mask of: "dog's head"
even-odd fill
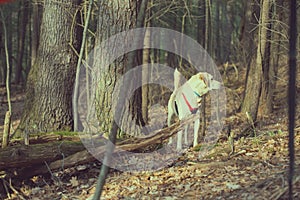
[[[199,72],[199,73],[191,77],[188,81],[188,83],[192,90],[196,92],[201,96],[205,94],[211,90],[215,89],[219,89],[221,87],[221,83],[218,81],[214,80],[212,75],[208,73],[204,72]]]

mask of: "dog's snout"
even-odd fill
[[[209,88],[213,89],[217,89],[221,88],[221,83],[219,81],[213,80],[211,83],[211,87]]]

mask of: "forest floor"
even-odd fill
[[[225,81],[228,105],[226,123],[231,125],[231,130],[237,138],[234,142],[235,151],[233,153],[226,136],[220,137],[216,145],[203,158],[199,159],[199,153],[196,149],[190,148],[175,161],[167,167],[156,171],[130,172],[123,172],[111,169],[104,188],[103,199],[226,199],[245,199],[249,200],[270,199],[287,199],[288,189],[287,179],[289,166],[288,147],[288,126],[286,97],[287,89],[286,67],[280,70],[275,95],[274,113],[269,116],[261,117],[255,128],[255,136],[246,135],[243,129],[247,123],[244,117],[239,114],[235,114],[241,99],[245,70],[239,70],[241,79]],[[12,192],[11,199],[18,199],[22,196],[26,199],[89,199],[94,192],[101,162],[82,165],[67,169],[61,172],[53,172],[52,178],[44,176],[36,176],[28,180],[24,180],[18,184],[13,182],[13,186],[19,194]],[[295,156],[294,199],[300,199],[300,114],[298,105],[296,116]],[[13,123],[14,129],[19,122],[23,106],[24,92],[21,87],[13,86],[12,91]],[[0,130],[2,134],[4,117],[7,105],[5,98],[5,87],[0,87]],[[300,104],[300,86],[298,82],[297,89],[298,98],[296,103]],[[8,199],[5,193],[0,195],[0,199]],[[298,81],[300,77],[298,73]]]

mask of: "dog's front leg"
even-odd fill
[[[200,119],[196,119],[194,122],[194,136],[193,147],[197,146],[198,144],[198,135],[200,124]]]

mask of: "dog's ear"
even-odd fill
[[[199,79],[203,81],[205,83],[206,87],[209,87],[209,84],[206,76],[202,73],[200,74],[199,75]]]

